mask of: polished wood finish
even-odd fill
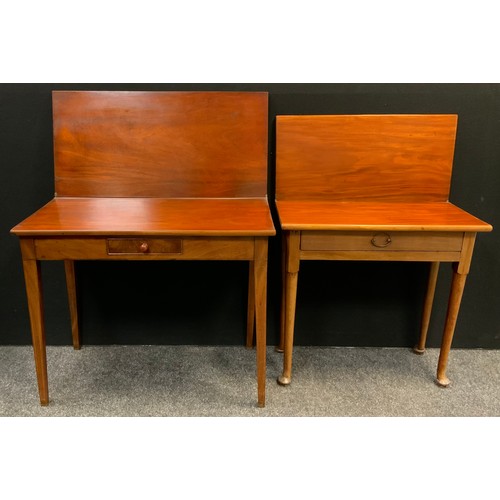
[[[448,202],[423,203],[413,202],[409,203],[360,201],[356,202],[334,202],[313,200],[282,201],[276,203],[282,228],[288,230],[325,230],[412,231],[466,231],[483,232],[492,230],[492,226],[480,220]]]
[[[454,270],[445,325],[438,362],[438,366],[436,379],[436,383],[442,387],[446,387],[451,383],[446,374],[448,360],[457,320],[461,301],[467,276],[467,274],[459,274],[455,266]]]
[[[149,235],[178,235],[237,236],[258,235],[269,236],[274,234],[274,228],[266,198],[242,199],[206,199],[128,198],[58,198],[53,200],[11,230],[20,236],[46,235],[103,235],[112,236]]]
[[[255,284],[254,269],[254,265],[253,261],[250,261],[249,266],[248,290],[247,313],[247,322],[246,345],[247,348],[252,348],[254,339],[255,329]]]
[[[107,238],[107,250],[109,255],[116,254],[170,254],[168,253],[179,254],[182,252],[182,238]]]
[[[81,347],[79,328],[77,299],[76,280],[75,269],[73,260],[64,260],[68,296],[73,344],[74,350],[79,350]]]
[[[56,196],[87,197],[193,197],[224,198],[265,197],[267,192],[267,151],[268,95],[263,92],[99,92],[57,91],[53,93],[55,179]]]
[[[267,238],[255,238],[255,253],[253,269],[254,273],[254,277],[253,281],[254,285],[256,337],[256,347],[257,365],[258,407],[265,407],[266,358],[266,321],[267,299],[267,275],[268,243]]]
[[[20,238],[28,298],[38,383],[41,404],[48,404],[48,386],[40,270],[40,260],[64,260],[74,348],[80,349],[74,260],[248,260],[250,269],[247,329],[256,332],[257,402],[260,407],[265,405],[267,238],[275,233],[267,199],[267,93],[179,92],[55,92],[53,96],[55,173],[56,198],[12,229]]]
[[[109,238],[103,237],[92,237],[64,237],[36,238],[34,248],[37,258],[44,260],[146,260],[250,260],[254,258],[254,242],[252,237],[183,237],[181,241],[182,252],[178,253],[150,253],[146,252],[128,253],[110,253],[108,249]]]
[[[432,309],[437,281],[440,264],[439,262],[431,262],[430,267],[427,289],[424,304],[422,315],[420,337],[418,343],[414,348],[414,352],[418,354],[423,354],[425,351],[426,342]]]
[[[291,231],[286,234],[286,249],[285,254],[286,258],[285,293],[284,302],[285,308],[284,319],[285,323],[284,330],[284,350],[283,373],[278,379],[279,385],[288,385],[291,381],[292,363],[293,341],[296,301],[298,281],[298,275],[300,263],[300,252],[299,248],[300,242],[300,232],[296,231]]]
[[[275,347],[277,352],[284,352],[285,335],[286,315],[286,291],[287,289],[286,284],[287,274],[286,276],[287,262],[287,241],[288,233],[283,230],[281,238],[281,248],[282,252],[281,259],[281,277],[282,291],[281,296],[280,319],[280,334],[279,345]]]
[[[40,262],[34,258],[33,244],[33,240],[20,240],[23,265],[31,327],[32,339],[40,402],[43,407],[49,404],[46,350],[46,342],[44,321],[43,300]]]
[[[454,273],[436,380],[441,387],[449,384],[446,368],[466,277],[469,270],[476,233],[491,231],[491,226],[448,202],[457,118],[453,115],[385,115],[339,116],[325,115],[321,116],[277,116],[277,160],[276,202],[281,226],[285,235],[282,256],[286,269],[282,298],[282,344],[284,348],[283,374],[277,380],[285,386],[291,382],[294,319],[299,265],[301,260],[420,261],[432,263],[422,317],[421,335],[414,352],[424,353],[427,334],[440,262],[453,262]]]
[[[402,201],[406,202],[447,201],[450,185],[457,119],[455,115],[324,115],[320,116],[278,116],[276,121],[277,137],[277,164],[276,199],[281,200],[303,200],[307,199],[361,201]]]

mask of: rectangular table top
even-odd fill
[[[492,226],[486,223],[448,202],[425,202],[421,203],[407,202],[359,202],[304,200],[278,200],[276,203],[282,228],[286,230],[385,230],[418,231],[445,231],[486,232],[492,230]]]
[[[53,95],[54,159],[55,192],[61,197],[137,197],[182,198],[191,197],[242,198],[265,197],[267,192],[268,134],[268,94],[263,92],[191,92],[55,91]]]
[[[275,231],[269,208],[267,198],[90,198],[57,197],[11,230],[19,236],[128,235],[255,236],[273,236]]]

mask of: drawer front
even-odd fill
[[[107,240],[107,251],[108,255],[127,254],[178,254],[182,253],[182,239],[174,238],[112,238]]]
[[[55,238],[50,237],[35,239],[35,246],[36,258],[42,260],[175,260],[254,260],[254,237],[185,237],[181,238],[161,237],[138,238],[134,237],[109,238],[101,237],[77,237]],[[148,248],[145,252],[145,247],[140,248],[143,242],[148,242]]]
[[[429,232],[369,231],[310,231],[301,233],[301,250],[318,251],[384,251],[453,252],[458,252],[462,249],[463,233],[445,232]]]

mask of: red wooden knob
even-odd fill
[[[140,248],[139,246],[141,252],[147,252],[149,250],[149,246],[147,242],[142,242],[140,246]]]

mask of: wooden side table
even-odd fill
[[[470,268],[476,233],[493,230],[491,226],[448,202],[451,178],[457,119],[456,115],[325,115],[321,116],[277,116],[277,157],[276,202],[283,234],[283,261],[284,277],[282,298],[281,347],[284,351],[284,368],[278,382],[283,385],[291,383],[294,322],[300,260],[430,261],[430,274],[423,312],[420,338],[414,350],[420,354],[424,352],[437,277],[440,262],[451,262],[453,266],[453,279],[437,371],[437,384],[447,386],[450,382],[445,372],[466,278]]]
[[[267,199],[267,93],[238,92],[53,92],[55,177],[55,198],[11,230],[20,238],[31,325],[36,369],[41,405],[47,405],[49,401],[40,265],[41,260],[64,260],[70,307],[74,349],[80,349],[74,266],[74,260],[245,260],[249,262],[248,328],[256,328],[257,387],[259,407],[265,405],[266,351],[266,294],[268,237],[275,234]]]

